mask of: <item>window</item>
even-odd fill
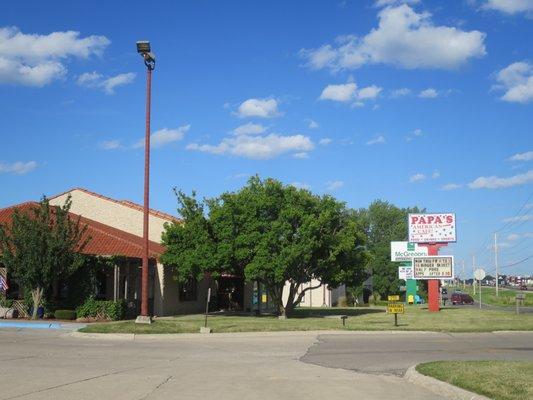
[[[184,283],[179,283],[179,300],[183,302],[186,301],[197,301],[197,288],[198,284],[196,278],[190,278]]]

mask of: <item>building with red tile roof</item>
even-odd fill
[[[107,299],[125,299],[135,313],[140,301],[140,270],[142,255],[142,234],[143,206],[127,200],[118,200],[81,188],[76,188],[49,198],[50,206],[62,206],[69,196],[71,200],[70,217],[80,219],[81,223],[87,226],[86,234],[92,238],[82,252],[87,255],[109,257],[120,256],[112,259],[122,260],[115,267],[100,271],[100,297]],[[172,269],[161,264],[159,260],[165,249],[161,242],[161,236],[165,228],[165,224],[181,222],[178,218],[169,214],[155,210],[150,210],[149,251],[151,260],[149,277],[149,302],[152,315],[171,315],[182,313],[201,312],[204,306],[205,293],[210,284],[207,280],[190,282],[185,286],[179,284],[174,278]],[[38,206],[38,202],[30,201],[24,203],[0,209],[0,224],[10,226],[14,211],[31,212],[32,208]]]

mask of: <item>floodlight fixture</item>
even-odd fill
[[[136,46],[137,44],[137,49],[138,53],[142,54],[143,53],[148,53],[151,51],[150,42],[148,41],[137,41]]]
[[[137,52],[143,57],[145,64],[149,70],[153,70],[155,67],[155,56],[152,52],[151,54],[151,49],[150,42],[148,41],[138,41],[136,44],[137,48]]]

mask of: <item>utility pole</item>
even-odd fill
[[[462,269],[463,275],[462,273],[463,277],[463,290],[465,290],[466,283],[465,266],[465,260],[462,260]]]
[[[476,255],[472,254],[472,262],[473,280],[473,293],[475,296],[476,292],[476,285],[474,276],[475,266],[475,256]]]
[[[499,279],[498,260],[498,253],[497,238],[497,234],[495,231],[494,236],[494,253],[495,267],[496,281],[495,285],[496,293],[496,297],[500,296],[499,295]]]

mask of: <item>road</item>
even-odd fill
[[[328,367],[345,369],[368,374],[389,374],[399,376],[403,376],[407,368],[417,363],[438,360],[533,360],[533,332],[461,333],[408,333],[333,335],[320,335],[318,343],[312,346],[301,361]]]
[[[400,377],[408,366],[424,360],[458,358],[532,358],[533,333],[513,334],[452,335],[428,333],[377,333],[319,334],[310,332],[296,333],[196,335],[184,335],[179,338],[143,338],[133,341],[122,340],[77,338],[69,336],[63,331],[42,331],[0,329],[0,399],[114,399],[192,399],[243,400],[352,398],[379,399],[407,398],[412,399],[443,399],[430,392],[408,382]]]

